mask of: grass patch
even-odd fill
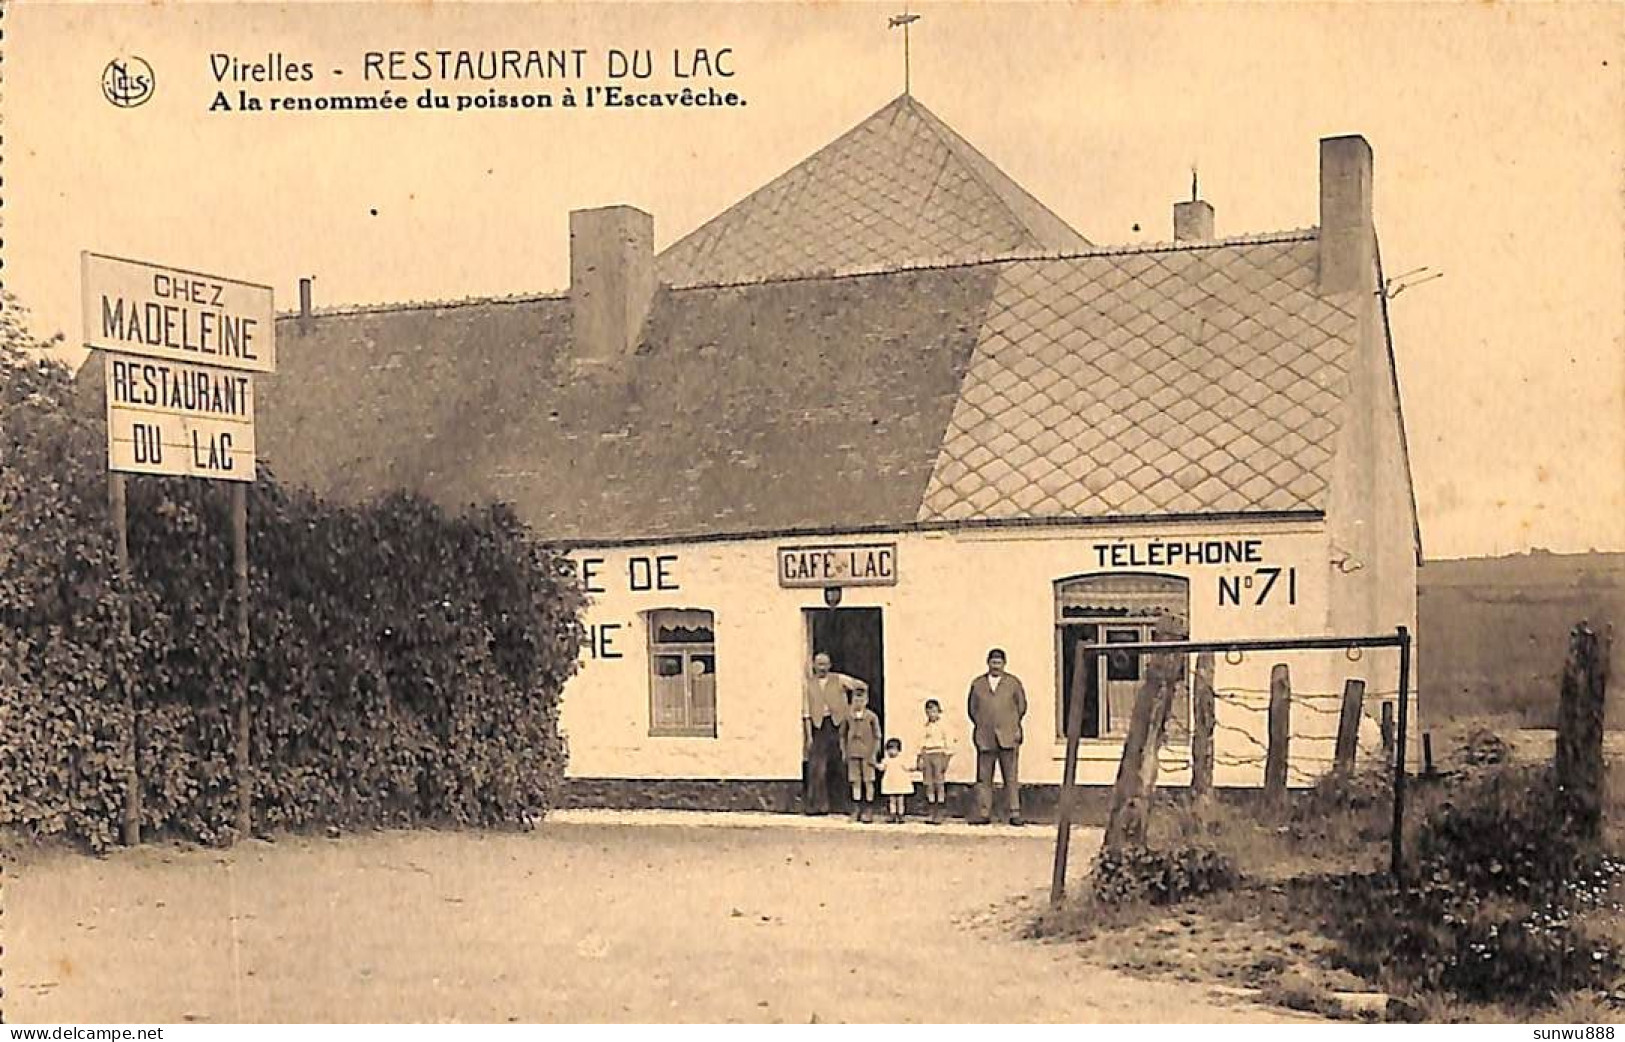
[[[1562,1016],[1592,1023],[1619,1018],[1625,1001],[1625,862],[1607,855],[1609,846],[1574,842],[1546,767],[1515,764],[1510,744],[1481,729],[1460,733],[1437,778],[1416,780],[1407,803],[1407,885],[1400,887],[1388,873],[1392,806],[1386,773],[1370,771],[1328,780],[1281,807],[1191,801],[1164,793],[1150,815],[1147,850],[1097,858],[1089,891],[1037,919],[1033,934],[1072,938],[1094,960],[1126,972],[1241,987],[1282,1006],[1343,1018],[1395,1017],[1441,1022],[1522,1021]],[[1385,1010],[1379,998],[1343,994],[1381,990],[1401,1001]],[[1217,886],[1193,866],[1226,865]]]

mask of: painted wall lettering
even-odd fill
[[[607,592],[598,580],[598,572],[604,563],[604,559],[600,557],[583,558],[581,565],[581,575],[586,593],[603,593]]]
[[[1218,577],[1218,604],[1222,607],[1243,605],[1244,601],[1251,606],[1262,606],[1273,599],[1277,603],[1284,599],[1287,605],[1297,605],[1298,584],[1296,567],[1259,567],[1252,574],[1222,575]]]
[[[619,632],[623,627],[621,623],[607,622],[587,626],[589,656],[596,660],[620,659],[624,655],[613,645]]]
[[[641,556],[631,557],[628,562],[629,576],[629,589],[635,592],[642,592],[651,590],[674,591],[680,588],[674,574],[674,566],[677,561],[676,555],[660,555],[653,558]]]
[[[1094,543],[1098,568],[1170,567],[1189,565],[1257,564],[1263,561],[1261,539],[1210,539],[1206,540],[1155,540],[1143,543]]]

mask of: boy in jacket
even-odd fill
[[[853,801],[852,821],[872,822],[870,803],[874,796],[878,762],[883,754],[883,737],[878,716],[868,708],[868,692],[860,690],[852,692],[850,711],[846,720],[841,723],[841,750],[846,763]]]

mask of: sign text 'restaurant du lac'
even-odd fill
[[[148,263],[125,260],[86,252],[82,255],[83,321],[84,343],[89,348],[249,371],[270,372],[275,370],[273,297],[270,287]]]
[[[778,576],[780,585],[786,588],[896,585],[898,580],[896,543],[829,546],[801,546],[781,547],[778,551]]]
[[[105,353],[109,466],[116,471],[244,481],[255,481],[255,440],[252,376],[244,372]]]

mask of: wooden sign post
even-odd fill
[[[235,730],[234,763],[238,794],[236,821],[239,837],[252,834],[252,806],[247,675],[251,638],[247,550],[247,487],[256,479],[252,373],[275,370],[275,319],[272,289],[266,286],[171,267],[84,252],[81,258],[84,345],[103,353],[106,387],[110,514],[115,533],[123,625],[128,636],[130,570],[127,523],[127,473],[140,473],[230,481],[235,617],[241,667],[236,671],[231,712]],[[139,709],[132,678],[120,677],[131,729],[122,838],[128,846],[140,843]]]

